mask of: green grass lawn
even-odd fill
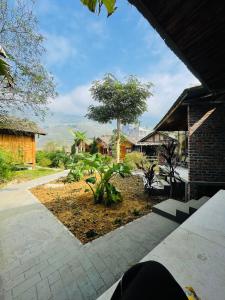
[[[37,169],[29,170],[25,170],[15,171],[13,174],[13,180],[15,180],[15,179],[19,181],[26,181],[30,180],[44,176],[56,173],[63,170],[59,169],[59,170],[52,169],[40,168],[35,168]]]
[[[12,179],[9,181],[5,183],[1,183],[0,186],[0,188],[5,188],[3,187],[11,181],[22,182],[27,181],[38,178],[44,176],[56,173],[62,171],[62,169],[57,169],[59,170],[54,169],[40,168],[35,168],[37,169],[30,170],[26,170],[14,171],[12,175]]]

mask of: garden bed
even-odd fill
[[[94,204],[93,200],[93,196],[91,192],[85,192],[87,186],[84,180],[72,183],[63,183],[63,178],[49,184],[36,187],[32,189],[32,193],[76,236],[82,243],[86,243],[107,233],[150,212],[151,212],[152,205],[158,203],[159,201],[150,199],[150,197],[144,192],[143,181],[141,177],[135,175],[123,178],[119,176],[114,177],[112,181],[120,192],[122,193],[123,201],[110,207],[106,207],[101,204]]]

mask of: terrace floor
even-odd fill
[[[41,299],[45,300],[52,299],[95,299],[111,286],[130,266],[138,262],[167,236],[178,227],[177,223],[152,213],[145,216],[83,246],[57,219],[29,192],[29,188],[51,181],[66,175],[66,171],[20,184],[10,186],[0,191],[0,299],[19,299],[23,300],[34,299]]]
[[[178,165],[175,169],[175,176],[176,176],[182,180],[183,182],[188,183],[189,179],[188,181],[188,172],[189,174],[188,168],[183,167],[179,166]],[[159,167],[161,168],[160,169],[165,171],[166,170],[168,169],[163,165]]]
[[[225,190],[220,190],[204,204],[191,216],[175,230],[161,243],[146,255],[141,261],[153,260],[162,263],[171,273],[178,282],[181,287],[189,286],[193,287],[200,299],[209,300],[224,300],[225,298],[225,212]],[[110,299],[117,285],[115,284],[101,296],[98,300],[106,300]]]

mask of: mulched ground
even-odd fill
[[[123,178],[118,176],[113,178],[112,181],[122,194],[123,198],[122,202],[110,207],[106,207],[102,205],[93,203],[93,197],[91,192],[84,192],[88,185],[83,181],[72,183],[63,183],[63,178],[53,183],[36,187],[31,190],[34,195],[78,238],[82,243],[86,243],[140,217],[150,212],[152,205],[159,201],[150,199],[149,195],[144,193],[143,180],[138,176],[131,176]]]

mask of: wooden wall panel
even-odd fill
[[[13,153],[15,159],[21,160],[21,162],[34,165],[35,163],[35,137],[34,135],[30,136],[20,135],[14,135],[0,134],[0,148],[2,148]]]

